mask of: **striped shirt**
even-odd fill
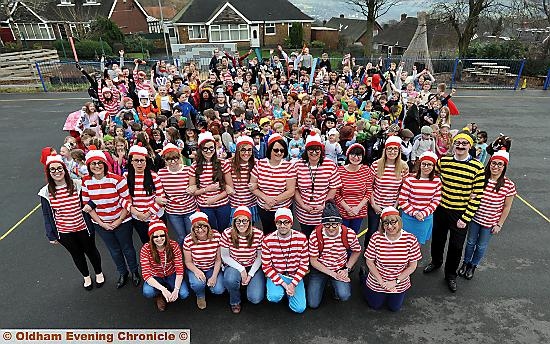
[[[262,243],[262,268],[266,276],[272,280],[276,285],[280,285],[283,281],[279,274],[292,278],[292,283],[295,287],[301,281],[307,272],[309,267],[308,241],[305,235],[295,230],[291,230],[290,234],[285,238],[280,238],[276,231],[265,237]]]
[[[258,180],[258,189],[267,196],[271,197],[275,197],[286,191],[286,180],[295,178],[295,173],[293,165],[289,161],[283,160],[275,167],[271,166],[268,159],[263,159],[258,161],[251,174]],[[274,211],[277,209],[285,207],[289,208],[291,204],[291,197],[285,201],[278,203],[271,208],[270,211]],[[266,209],[265,202],[260,198],[258,198],[258,204],[262,209]]]
[[[465,161],[456,161],[453,156],[446,156],[439,159],[436,167],[442,182],[442,198],[440,206],[446,209],[463,211],[462,220],[467,223],[470,222],[479,206],[483,194],[484,184],[484,165],[478,160],[471,158]],[[469,197],[473,194],[477,196],[473,198]]]
[[[212,238],[194,243],[191,233],[186,236],[182,246],[183,250],[191,253],[192,259],[193,264],[202,271],[206,271],[213,268],[215,264],[217,254],[219,250],[220,246],[220,242],[221,236],[218,231],[212,229]]]
[[[492,227],[498,223],[503,211],[506,198],[515,196],[517,193],[515,185],[511,180],[504,176],[505,180],[504,184],[497,193],[495,190],[496,181],[489,180],[484,190],[480,205],[475,214],[473,221],[485,227]]]
[[[357,215],[351,217],[341,205],[343,201],[350,207],[355,207],[364,199],[370,200],[370,198],[372,191],[372,186],[374,178],[370,169],[367,165],[361,165],[358,171],[353,172],[349,171],[343,166],[339,166],[338,170],[342,183],[342,187],[339,188],[335,198],[336,203],[342,217],[347,219],[360,218],[367,216],[368,203],[363,206]]]
[[[144,185],[144,175],[136,173],[134,177],[135,182],[134,185],[134,196],[131,198],[133,207],[140,212],[144,213],[148,211],[152,214],[159,218],[164,214],[164,210],[162,206],[155,202],[156,197],[164,197],[164,191],[162,183],[159,177],[155,172],[151,171],[152,176],[155,189],[153,194],[147,195]],[[128,178],[128,174],[127,171],[123,177]],[[126,209],[130,212],[130,204]],[[138,219],[133,215],[131,216],[135,219]]]
[[[169,171],[167,167],[159,170],[158,175],[162,183],[167,201],[165,209],[168,214],[179,215],[189,214],[197,209],[196,201],[194,196],[188,194],[186,191],[189,185],[189,166],[182,166],[181,171],[173,172]]]
[[[136,92],[137,93],[138,91],[145,90],[149,91],[151,87],[150,86],[149,82],[145,77],[143,81],[140,81],[138,77],[138,72],[139,71],[135,70],[131,73],[133,74],[133,79],[135,84]]]
[[[121,176],[108,172],[106,176],[99,180],[89,175],[82,177],[82,192],[81,190],[83,204],[85,205],[91,200],[96,206],[95,210],[97,214],[103,222],[110,223],[120,218],[123,208],[126,209],[131,205],[131,201],[126,180]],[[123,222],[129,221],[132,218],[128,215]]]
[[[230,227],[222,232],[221,236],[220,247],[229,249],[230,257],[246,268],[251,266],[254,262],[257,256],[257,251],[261,249],[261,243],[263,239],[263,232],[255,227],[252,228],[253,232],[253,239],[250,248],[248,245],[247,238],[239,235],[238,238],[238,248],[234,246],[231,240],[231,234],[232,228]]]
[[[324,159],[323,163],[317,167],[311,166],[311,171],[308,164],[301,160],[297,161],[295,165],[297,181],[297,189],[304,203],[311,206],[320,206],[323,208],[329,189],[339,189],[342,185],[336,164],[331,159]],[[317,225],[321,223],[322,211],[318,212],[310,213],[303,209],[296,203],[296,216],[300,224],[311,225]]]
[[[417,179],[413,176],[409,176],[404,181],[400,191],[398,201],[399,205],[406,214],[413,216],[418,212],[426,217],[432,214],[441,201],[441,180],[436,175],[431,181],[428,179]]]
[[[150,243],[145,243],[142,247],[140,253],[140,263],[142,271],[143,280],[146,281],[152,277],[166,277],[173,274],[180,275],[184,275],[184,269],[182,255],[181,251],[177,242],[172,240],[168,240],[174,254],[174,259],[171,261],[167,261],[166,256],[166,250],[158,251],[160,263],[156,263],[153,259]]]
[[[212,204],[209,205],[205,202],[210,198],[218,195],[225,190],[219,188],[215,191],[209,191],[200,195],[196,197],[197,203],[201,207],[217,207],[222,206],[228,204],[229,201],[227,196],[224,197]],[[204,188],[210,185],[215,184],[213,180],[213,167],[211,163],[205,163],[203,167],[203,172],[199,177],[199,181],[197,181],[197,188]],[[227,160],[225,161],[221,161],[221,168],[224,175],[231,172],[231,168]],[[189,173],[189,177],[195,177],[195,173],[197,168],[196,162],[190,166]]]
[[[103,105],[105,110],[106,111],[111,115],[116,115],[120,109],[120,105],[119,101],[120,97],[120,93],[116,87],[112,87],[111,89],[110,87],[111,92],[111,96],[110,100],[106,100],[103,95],[103,92],[101,88],[98,89],[98,93],[99,99]]]
[[[244,206],[251,207],[257,205],[257,197],[250,191],[249,184],[249,176],[251,172],[248,169],[248,163],[241,164],[240,178],[235,171],[231,167],[231,172],[234,191],[235,189],[235,194],[229,196],[229,200],[231,207],[235,208],[239,206]]]
[[[390,241],[385,234],[377,232],[372,236],[365,252],[365,259],[373,261],[380,275],[384,281],[393,281],[407,268],[409,263],[419,261],[422,257],[419,243],[414,235],[402,230],[401,235],[396,241]],[[373,275],[369,272],[367,280],[367,286],[373,291],[377,292],[390,293],[381,286]],[[409,275],[396,286],[396,293],[400,293],[406,291],[411,285]]]
[[[327,236],[323,228],[322,232],[324,247],[322,252],[319,252],[319,246],[316,233],[314,230],[309,239],[309,253],[310,257],[318,257],[318,262],[322,264],[329,269],[333,271],[337,271],[346,265],[348,256],[346,247],[345,247],[341,237],[341,228],[338,232],[338,234],[333,237]],[[356,235],[352,230],[348,230],[347,233],[350,250],[354,252],[360,252],[361,248]]]
[[[375,204],[382,208],[396,205],[397,199],[399,194],[399,190],[402,184],[403,180],[402,178],[396,179],[395,172],[395,165],[386,165],[382,177],[379,177],[377,173],[378,161],[375,161],[371,166],[371,171],[374,177],[373,190],[373,197]]]
[[[55,220],[55,223],[58,233],[68,233],[81,231],[87,229],[82,213],[80,199],[79,195],[75,187],[72,195],[69,195],[66,184],[61,186],[57,185],[56,188],[56,194],[54,198],[50,193],[49,197],[50,205],[52,209]]]

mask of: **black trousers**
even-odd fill
[[[139,237],[142,244],[149,242],[149,237],[148,233],[149,227],[149,222],[146,222],[142,221],[132,218],[132,225],[136,231]],[[162,220],[166,225],[166,214],[162,214],[164,215],[159,219]],[[139,251],[138,254],[139,256]]]
[[[86,259],[87,256],[93,267],[95,274],[98,274],[102,272],[100,254],[95,244],[95,234],[90,236],[86,230],[69,233],[60,233],[60,237],[57,241],[64,247],[65,247],[70,254],[77,268],[84,277],[86,277],[90,275]]]
[[[273,232],[277,229],[275,223],[275,211],[269,211],[262,208],[258,206],[258,213],[260,220],[262,224],[262,228],[264,235],[267,235]]]
[[[432,238],[431,249],[432,263],[438,266],[442,266],[445,246],[447,242],[447,237],[449,237],[449,242],[447,250],[447,255],[445,261],[445,279],[456,279],[457,275],[457,270],[461,260],[463,248],[468,229],[468,227],[461,229],[457,227],[457,222],[463,214],[463,211],[451,210],[438,206],[434,214],[434,220]]]

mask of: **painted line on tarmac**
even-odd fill
[[[356,236],[359,238],[367,233],[368,229],[367,227],[366,229],[365,229]]]
[[[550,219],[545,215],[524,199],[523,199],[519,194],[515,196],[519,199],[526,205],[545,220],[550,223]]]
[[[37,206],[28,213],[20,220],[5,233],[0,237],[0,241],[4,239],[6,237],[20,225],[26,220],[39,208],[40,208],[41,204],[38,204]]]
[[[12,102],[31,101],[52,101],[71,100],[88,100],[91,98],[87,98],[84,97],[80,98],[54,98],[34,99],[1,99],[0,102]]]

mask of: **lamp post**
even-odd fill
[[[160,12],[160,16],[162,31],[163,36],[165,45],[167,59],[169,59],[170,58],[166,36],[164,21],[162,7],[161,0],[158,0],[158,3]]]

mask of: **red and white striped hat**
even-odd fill
[[[65,164],[62,159],[61,155],[56,154],[52,154],[46,157],[46,168],[52,163],[59,163],[65,166]]]
[[[167,153],[174,152],[180,153],[180,149],[175,145],[171,143],[168,143],[163,149],[161,152],[161,156],[163,156],[167,154]]]
[[[236,208],[236,209],[233,216],[234,220],[237,216],[244,216],[248,218],[249,220],[252,219],[252,214],[249,208],[245,206],[240,206]]]
[[[291,222],[293,222],[293,216],[291,210],[287,208],[278,208],[275,214],[275,222],[279,221],[280,220],[288,220]]]
[[[318,146],[323,147],[323,144],[320,137],[315,131],[311,131],[309,135],[308,135],[306,139],[305,148],[311,147],[314,146]]]
[[[142,146],[142,142],[138,142],[138,144],[131,147],[129,151],[129,155],[138,155],[146,157],[148,156],[148,152],[146,148]]]
[[[346,152],[346,156],[350,156],[349,155],[352,149],[356,148],[360,148],[362,150],[362,154],[365,155],[365,149],[362,144],[357,143],[353,143],[355,144],[350,145],[347,150]]]
[[[159,230],[161,230],[165,232],[167,235],[168,231],[168,230],[165,224],[160,219],[156,218],[149,222],[149,226],[148,235],[150,236],[155,232]]]
[[[402,142],[402,139],[398,136],[395,135],[393,136],[388,137],[385,143],[385,147],[391,146],[395,146],[400,147]]]
[[[204,131],[200,133],[198,137],[198,146],[200,146],[204,143],[210,141],[214,142],[213,134],[209,131]]]
[[[503,147],[502,149],[494,153],[492,157],[491,156],[490,161],[495,160],[499,160],[503,161],[506,165],[509,163],[509,153],[505,150],[507,149]]]
[[[189,217],[192,225],[198,222],[204,222],[208,223],[208,215],[202,212],[198,211],[194,213]]]
[[[89,148],[90,149],[88,153],[87,153],[85,157],[86,161],[85,161],[87,165],[94,161],[101,161],[105,163],[106,164],[108,164],[107,161],[106,157],[103,151],[96,149],[98,148],[94,145],[90,145]]]
[[[252,138],[248,136],[243,135],[238,138],[237,138],[236,142],[236,146],[238,147],[241,145],[250,144],[248,145],[254,146],[254,142]]]
[[[275,142],[280,140],[284,140],[284,139],[281,135],[277,133],[274,133],[270,135],[268,141],[268,146],[270,146]]]
[[[386,217],[386,216],[390,216],[393,215],[398,216],[400,215],[399,211],[395,208],[390,206],[383,209],[381,214],[380,217],[382,219]]]
[[[431,161],[434,165],[437,163],[438,157],[436,154],[430,151],[426,151],[426,152],[422,154],[419,158],[419,160],[420,162],[426,160]]]

